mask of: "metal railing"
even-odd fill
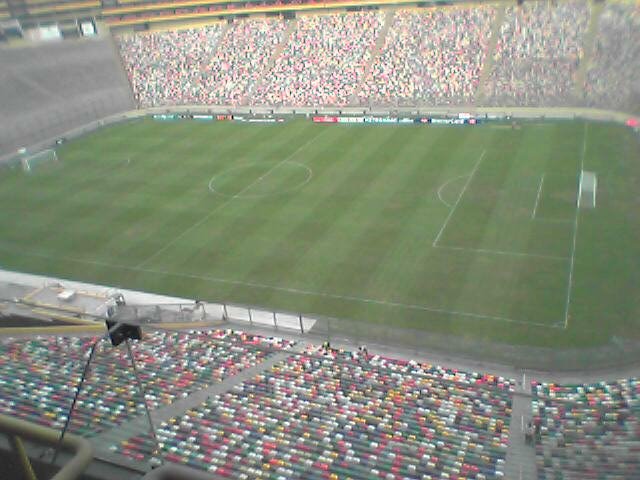
[[[19,459],[23,469],[25,478],[35,479],[35,475],[22,440],[25,439],[35,443],[55,447],[59,444],[60,435],[58,431],[8,416],[0,414],[0,431],[8,436],[12,447]],[[62,449],[73,452],[72,458],[53,476],[51,480],[75,480],[85,471],[93,459],[93,449],[89,441],[76,435],[68,434],[64,438],[61,444]]]
[[[189,467],[173,464],[167,464],[146,474],[142,480],[221,480],[224,478],[211,473],[207,473]]]
[[[22,139],[28,152],[35,152],[48,148],[55,148],[57,139],[71,140],[109,125],[138,120],[153,114],[174,113],[236,114],[241,115],[267,115],[271,114],[288,116],[322,114],[351,115],[390,115],[402,113],[416,115],[437,115],[454,116],[461,112],[470,112],[477,116],[504,117],[523,119],[582,119],[598,121],[623,123],[634,114],[618,111],[580,107],[479,107],[472,105],[463,105],[456,107],[435,107],[426,105],[406,106],[358,106],[336,107],[327,106],[309,107],[295,107],[283,106],[263,107],[259,106],[207,105],[196,104],[188,105],[154,107],[129,110],[95,119],[95,115],[84,124],[56,133],[37,128],[37,124],[23,126],[24,133],[32,133],[31,137]],[[16,152],[0,154],[0,164],[10,164],[16,161]]]
[[[607,342],[595,347],[549,347],[530,345],[515,345],[493,341],[487,338],[467,337],[430,330],[410,328],[395,324],[392,312],[387,321],[377,322],[361,319],[339,318],[301,313],[271,310],[261,307],[224,303],[206,303],[202,306],[208,318],[222,318],[229,327],[248,330],[271,331],[276,335],[291,334],[319,343],[326,340],[334,343],[367,344],[401,349],[418,355],[427,352],[440,353],[483,363],[494,363],[520,369],[530,369],[546,371],[577,371],[585,369],[606,369],[634,364],[640,361],[640,341],[613,337]]]
[[[272,332],[276,335],[293,335],[307,338],[312,342],[330,341],[338,343],[367,344],[401,348],[419,354],[428,351],[456,356],[463,359],[495,363],[517,368],[550,371],[575,371],[585,369],[605,369],[633,364],[640,362],[640,342],[632,338],[613,337],[599,346],[579,348],[575,347],[559,347],[553,348],[531,345],[513,345],[476,337],[467,338],[433,330],[415,329],[397,325],[391,311],[389,321],[375,322],[362,319],[336,318],[306,313],[270,309],[265,307],[218,302],[193,301],[189,303],[145,304],[126,304],[118,307],[112,320],[152,328],[200,329],[205,328],[231,328]],[[83,314],[88,319],[92,319],[98,326],[105,318]],[[8,305],[16,304],[15,300],[4,300]]]

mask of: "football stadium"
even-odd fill
[[[0,0],[0,479],[124,479],[529,480],[640,480],[640,2],[633,0],[478,1],[342,0]]]

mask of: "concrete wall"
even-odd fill
[[[56,138],[63,136],[69,140],[96,130],[104,126],[139,119],[149,115],[171,112],[178,113],[190,112],[220,114],[259,115],[273,114],[282,115],[312,115],[316,112],[320,114],[369,115],[393,115],[399,113],[418,115],[456,116],[460,112],[468,112],[478,116],[491,115],[525,119],[583,119],[607,122],[625,123],[632,115],[627,113],[608,110],[585,108],[549,108],[527,107],[499,108],[500,107],[477,108],[472,106],[452,108],[399,108],[395,109],[347,107],[342,108],[280,107],[272,109],[267,107],[250,107],[187,105],[189,106],[157,107],[144,109],[117,111],[119,112],[86,122],[49,136],[41,135],[25,145],[32,152],[54,147]],[[0,150],[0,164],[17,159],[15,150],[5,154]]]
[[[25,47],[0,49],[0,155],[12,152],[47,138],[62,134],[70,129],[113,114],[134,108],[128,83],[111,40],[107,38],[71,40]]]

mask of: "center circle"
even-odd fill
[[[301,163],[293,161],[274,161],[249,162],[233,166],[212,177],[208,184],[208,188],[212,193],[229,198],[260,198],[281,195],[299,189],[308,183],[312,177],[312,170],[307,166]]]

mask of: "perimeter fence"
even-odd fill
[[[388,350],[398,349],[416,356],[427,356],[431,352],[479,363],[501,364],[512,368],[553,372],[558,371],[605,370],[640,363],[640,341],[613,336],[607,343],[591,348],[555,348],[497,343],[475,337],[464,337],[396,326],[391,315],[385,324],[350,319],[326,317],[301,313],[271,310],[261,307],[224,303],[195,302],[188,304],[128,306],[118,310],[118,318],[142,324],[184,321],[184,328],[189,328],[189,323],[205,321],[214,323],[220,321],[219,325],[267,334],[291,336],[320,344],[327,340],[335,346],[343,345],[353,347],[359,345],[378,346]]]
[[[466,337],[396,326],[392,313],[384,324],[345,318],[335,318],[296,312],[279,311],[262,307],[223,303],[195,301],[186,302],[137,304],[126,302],[101,315],[72,311],[65,305],[39,304],[34,299],[20,300],[31,288],[20,288],[6,284],[0,292],[0,325],[4,316],[17,315],[22,318],[32,314],[36,318],[47,317],[63,321],[76,319],[84,322],[78,329],[90,322],[103,324],[106,318],[153,328],[169,327],[186,329],[229,328],[255,332],[268,335],[291,337],[319,344],[327,340],[334,345],[354,348],[359,345],[378,346],[385,350],[398,350],[417,357],[427,357],[431,353],[478,363],[500,364],[511,368],[553,372],[562,371],[583,371],[608,370],[640,363],[640,341],[630,338],[613,337],[597,347],[581,348],[555,348],[499,343],[476,337]]]
[[[269,328],[275,332],[294,332],[314,342],[328,341],[335,345],[355,345],[382,346],[386,351],[394,348],[423,357],[432,352],[473,362],[502,364],[513,368],[554,372],[558,371],[603,370],[640,363],[640,341],[613,337],[605,344],[591,348],[555,348],[497,343],[475,337],[464,337],[395,326],[392,314],[386,323],[382,324],[352,319],[311,316],[293,313],[271,312],[260,308],[223,305],[222,309],[228,311],[227,322],[250,327]],[[283,319],[291,319],[287,324]],[[302,324],[303,328],[295,327]]]
[[[262,116],[309,117],[313,115],[336,115],[353,116],[362,115],[382,117],[405,116],[439,116],[452,119],[462,113],[474,116],[495,119],[566,120],[579,119],[608,122],[626,123],[632,115],[622,112],[585,108],[561,108],[515,107],[511,108],[462,106],[446,108],[420,107],[379,108],[345,107],[341,108],[327,107],[322,108],[308,107],[243,107],[223,105],[216,106],[194,105],[158,107],[125,111],[89,121],[97,116],[102,109],[90,104],[86,113],[84,106],[76,113],[86,115],[87,122],[70,129],[71,122],[64,120],[69,113],[54,109],[50,113],[47,122],[53,118],[57,134],[42,124],[44,120],[40,117],[35,116],[33,123],[27,122],[16,127],[19,133],[11,144],[19,140],[26,153],[33,153],[46,149],[56,147],[60,141],[72,140],[109,125],[138,120],[148,116],[166,114],[177,114],[231,117],[236,114],[244,119],[254,116]],[[16,151],[0,155],[0,166],[19,159],[20,154]],[[69,125],[68,130],[60,131],[60,125]],[[115,102],[102,99],[102,103],[112,104]]]

